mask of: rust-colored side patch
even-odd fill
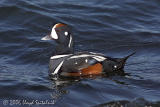
[[[100,63],[96,63],[98,64],[95,64],[91,66],[90,66],[87,68],[81,69],[81,71],[80,72],[72,73],[67,73],[68,76],[82,76],[93,75],[97,75],[102,73],[103,67]]]
[[[100,74],[102,72],[103,68],[103,66],[99,63],[96,64],[91,66],[90,66],[87,68],[85,68],[81,70],[83,75],[97,74]]]

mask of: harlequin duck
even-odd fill
[[[114,58],[108,57],[102,54],[90,52],[79,52],[75,53],[74,51],[73,44],[73,39],[70,26],[66,25],[68,24],[59,23],[57,24],[55,24],[52,29],[50,34],[42,38],[41,40],[55,40],[58,45],[56,47],[55,55],[51,57],[50,56],[49,69],[51,75],[57,75],[70,77],[71,76],[80,76],[97,75],[105,73],[111,73],[118,72],[124,68],[126,60],[131,56],[135,53],[133,53],[123,58]]]

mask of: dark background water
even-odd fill
[[[86,106],[95,106],[114,105],[124,103],[123,101],[128,101],[124,104],[128,104],[134,106],[135,103],[139,105],[142,104],[143,106],[149,103],[159,106],[158,102],[160,101],[160,1],[158,0],[93,0],[92,1],[86,0],[76,1],[78,0],[67,0],[69,1],[62,0],[15,0],[1,0],[0,3],[0,105],[3,106],[3,104],[16,106],[18,105],[12,104],[14,100],[20,100],[22,105],[22,100],[33,101],[37,100],[40,101],[52,100],[56,103],[53,106],[79,107]],[[54,50],[55,42],[51,41],[48,42],[39,40],[50,31],[52,25],[59,22],[62,22],[71,25],[73,28],[73,32],[75,40],[75,47],[76,51],[90,51],[102,53],[108,56],[117,57],[123,57],[134,51],[138,52],[127,61],[127,65],[125,67],[125,72],[130,73],[130,76],[121,76],[103,77],[87,78],[77,82],[68,80],[64,81],[58,81],[50,80],[48,73],[48,64],[49,58]]]

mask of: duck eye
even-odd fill
[[[68,32],[66,32],[68,31],[64,32],[65,36],[68,36]]]

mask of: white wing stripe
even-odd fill
[[[104,61],[106,58],[102,57],[104,58],[98,57],[94,56],[96,57],[92,57],[95,59],[100,62]]]
[[[51,59],[55,59],[67,56],[71,55],[73,54],[68,54],[64,55],[56,55],[49,58]]]
[[[57,74],[62,65],[64,61],[64,59],[57,67],[53,73],[52,72],[53,75]]]
[[[100,59],[105,60],[106,58],[102,56],[94,56]]]
[[[83,55],[78,55],[70,57],[69,59],[77,58],[88,57],[92,57],[98,61],[100,61],[100,62],[105,60],[106,58],[102,56],[94,55],[82,54]]]
[[[87,57],[92,56],[94,55],[82,54],[80,55],[76,55],[69,58],[70,59],[76,58]]]

